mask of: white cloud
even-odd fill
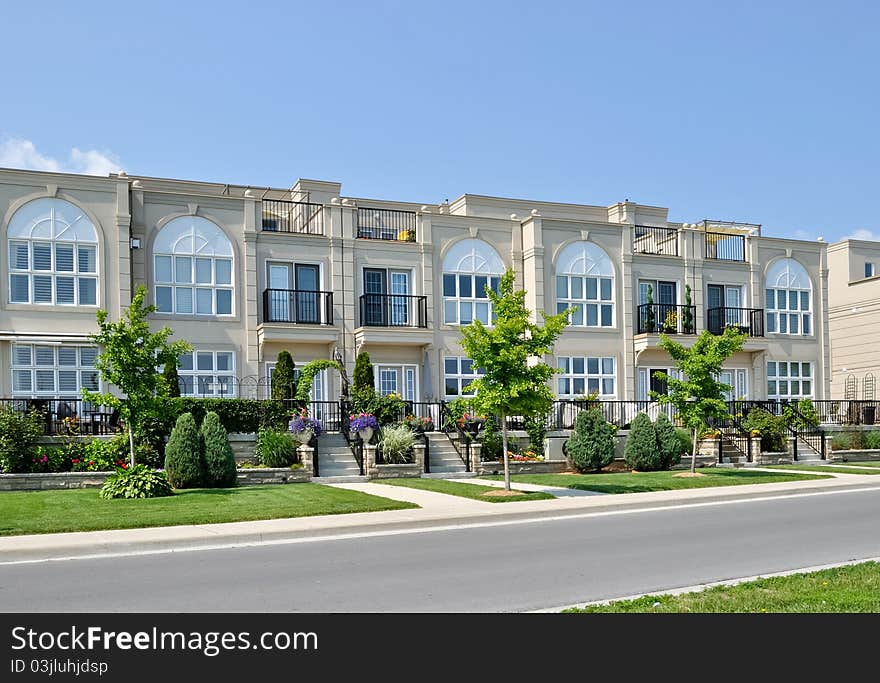
[[[16,168],[33,170],[74,173],[105,176],[120,169],[120,164],[117,158],[112,153],[95,150],[81,150],[77,147],[73,147],[66,162],[42,154],[30,140],[18,138],[10,138],[0,142],[0,167]]]
[[[843,238],[843,239],[847,239],[871,241],[880,241],[880,233],[867,229],[858,229]]]

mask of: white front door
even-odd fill
[[[291,299],[290,292],[292,280],[291,264],[270,263],[268,267],[268,306],[269,322],[291,322]]]
[[[398,326],[405,326],[409,325],[409,304],[410,300],[407,295],[410,293],[409,281],[409,273],[405,271],[390,271],[390,286],[392,298],[391,303],[391,325]]]

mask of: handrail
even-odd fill
[[[734,327],[752,337],[764,337],[764,309],[743,308],[722,306],[721,307],[706,308],[706,327],[712,334],[721,335],[726,327]]]
[[[667,304],[659,303],[646,303],[638,305],[636,323],[636,334],[650,333],[687,334],[696,334],[696,305]]]
[[[799,428],[786,422],[786,426],[795,437],[794,446],[793,460],[797,460],[798,449],[797,444],[798,438],[802,441],[820,456],[822,460],[826,460],[825,434],[824,430],[818,426],[814,427],[809,425]],[[786,407],[790,409],[796,417],[806,424],[806,418],[799,410],[796,402],[789,402],[784,404],[783,411]]]
[[[352,453],[354,458],[358,465],[360,475],[364,476],[363,455],[363,441],[357,433],[353,439],[352,436],[348,416],[350,415],[353,408],[350,402],[341,399],[339,403],[341,415],[340,418],[340,431],[346,440]]]
[[[280,322],[302,324],[325,325],[333,325],[333,291],[305,290],[297,290],[268,288],[263,291],[263,322]]]
[[[678,228],[635,225],[633,236],[633,252],[639,254],[679,256]]]
[[[705,253],[705,258],[709,260],[722,260],[746,263],[745,246],[745,236],[741,234],[705,231],[704,233]]]
[[[470,473],[470,435],[463,431],[457,421],[452,415],[446,402],[442,400],[441,405],[441,430],[446,434],[447,438],[453,447],[465,466],[465,471]],[[451,436],[447,425],[451,423],[459,439],[453,440]],[[461,444],[464,443],[464,454],[462,451]]]
[[[261,203],[262,222],[261,227],[262,232],[278,232],[317,235],[324,236],[323,205],[306,202],[295,202],[283,200],[277,200],[263,199]]]
[[[361,238],[403,242],[416,242],[416,212],[396,209],[382,209],[366,207],[357,207],[357,237]]]
[[[360,324],[364,327],[410,327],[427,328],[427,295],[420,295],[377,293],[365,293],[360,296]]]

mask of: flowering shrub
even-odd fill
[[[425,416],[407,415],[404,419],[404,424],[412,430],[433,431],[434,427],[434,423],[431,417]]]
[[[361,431],[368,428],[378,429],[379,425],[375,415],[368,413],[360,413],[356,415],[350,415],[349,420],[350,429],[354,431]]]
[[[294,413],[289,425],[289,431],[295,434],[300,434],[305,431],[310,430],[318,437],[322,432],[322,425],[319,420],[309,417],[307,409],[303,409],[298,413]]]
[[[508,457],[510,461],[543,461],[545,456],[538,454],[534,449],[530,448],[518,453],[508,451]]]

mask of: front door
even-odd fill
[[[364,272],[364,289],[365,299],[363,324],[371,326],[383,326],[387,325],[386,295],[387,291],[386,270],[367,268]]]
[[[409,284],[409,273],[405,271],[390,271],[391,295],[391,325],[398,326],[405,326],[409,325],[409,304],[410,300],[408,296],[410,291]]]
[[[297,323],[314,324],[320,324],[319,288],[319,270],[317,265],[297,264],[295,268],[296,310],[296,319]]]

